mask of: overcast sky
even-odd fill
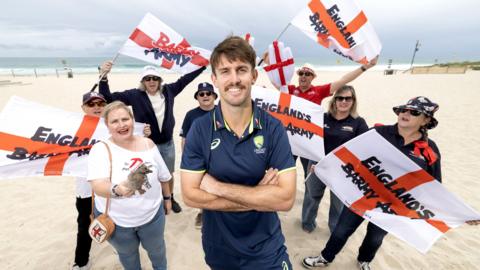
[[[146,13],[150,12],[185,37],[192,45],[210,49],[230,33],[242,35],[249,31],[255,38],[256,51],[262,51],[282,30],[300,10],[307,6],[308,0],[185,0],[181,1],[151,0],[120,1],[114,0],[2,0],[0,18],[0,57],[12,57],[97,56],[112,57],[121,46]],[[376,30],[383,45],[382,59],[410,59],[417,39],[422,43],[416,59],[431,62],[435,59],[441,61],[480,60],[480,39],[477,35],[480,28],[479,12],[480,8],[480,0],[458,0],[454,1],[422,0],[357,0]],[[295,57],[318,57],[336,59],[337,56],[318,45],[291,26],[280,39],[292,48]]]

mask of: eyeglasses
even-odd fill
[[[106,102],[102,101],[98,101],[100,102],[88,102],[84,105],[86,105],[91,108],[96,107],[94,106],[102,107],[106,106]]]
[[[207,96],[207,97],[212,95],[212,92],[208,92],[210,91],[206,92],[200,92],[199,91],[198,96],[202,97]]]
[[[151,80],[155,81],[159,81],[160,79],[159,77],[153,76],[147,76],[149,77],[144,77],[143,80],[146,81],[151,81]]]
[[[398,113],[404,113],[409,112],[410,114],[411,115],[417,117],[421,115],[422,113],[421,111],[408,109],[402,108],[404,109],[398,109]]]
[[[310,77],[308,76],[313,76],[313,73],[309,72],[307,72],[299,71],[298,74],[300,76],[305,76]]]
[[[349,102],[353,101],[353,96],[337,96],[336,95],[335,100],[339,102],[346,101],[344,102]]]

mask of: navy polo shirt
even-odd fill
[[[196,108],[191,110],[187,112],[183,121],[182,126],[180,132],[180,136],[184,138],[187,136],[189,129],[190,131],[191,126],[196,119],[201,117],[209,112],[204,110],[199,107]]]
[[[280,173],[296,169],[285,129],[279,121],[252,104],[253,112],[250,124],[240,138],[232,132],[223,118],[220,104],[210,113],[196,120],[187,136],[186,143],[182,157],[181,170],[185,171],[202,173],[206,172],[222,182],[251,186],[256,186],[262,179],[266,170],[272,167],[278,169]],[[202,239],[204,248],[209,246],[220,247],[233,256],[250,257],[262,257],[274,253],[283,246],[285,241],[278,216],[276,212],[264,212],[254,211],[234,212],[203,210]]]
[[[349,115],[347,118],[339,120],[335,119],[331,114],[325,112],[324,117],[324,144],[325,154],[329,153],[339,146],[345,143],[359,135],[367,131],[368,131],[368,127],[364,119],[360,117],[354,118]]]
[[[379,126],[374,127],[377,132],[388,141],[409,158],[413,161],[424,170],[426,171],[437,180],[440,182],[442,181],[441,170],[441,158],[439,150],[437,146],[433,140],[428,139],[428,145],[430,146],[437,156],[437,160],[432,165],[428,165],[428,161],[422,156],[416,156],[414,153],[414,142],[404,145],[404,140],[402,136],[398,133],[398,127],[396,123],[395,125],[391,125]]]

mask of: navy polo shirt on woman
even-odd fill
[[[181,170],[185,171],[202,173],[206,172],[222,182],[250,186],[255,186],[263,179],[266,169],[275,168],[282,172],[296,169],[285,129],[279,121],[252,104],[253,112],[250,124],[240,138],[232,132],[223,118],[220,104],[210,113],[196,120],[188,133],[181,163]],[[232,212],[204,210],[203,215],[202,238],[204,249],[210,247],[222,248],[226,253],[234,256],[254,258],[273,254],[283,247],[285,240],[281,230],[280,222],[276,212],[264,212],[254,211]]]
[[[331,114],[325,112],[324,117],[324,142],[325,154],[329,153],[339,146],[345,143],[359,135],[369,130],[365,120],[361,117],[353,118],[350,114],[347,118],[339,120],[335,119]]]
[[[427,160],[422,155],[418,156],[414,154],[415,141],[405,145],[403,137],[399,133],[397,124],[393,125],[379,126],[374,127],[377,132],[399,150],[424,170],[426,171],[437,180],[440,182],[442,181],[441,170],[441,158],[439,150],[437,146],[433,140],[428,139],[428,144],[437,156],[437,160],[431,165],[429,165]]]

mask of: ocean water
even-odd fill
[[[63,76],[71,69],[74,74],[89,74],[98,73],[98,66],[106,60],[110,59],[107,57],[46,57],[18,58],[0,57],[0,75],[14,76],[33,76],[56,75]],[[311,64],[319,71],[349,71],[360,65],[347,60],[337,61],[327,61],[323,62],[312,58],[299,58],[294,60],[297,68],[307,62]],[[111,73],[140,73],[143,66],[151,64],[129,57],[119,56],[116,61]],[[399,70],[407,70],[411,65],[405,61],[392,64],[391,68]],[[372,70],[383,70],[387,68],[387,63],[380,62]],[[415,63],[415,66],[430,65],[432,63]],[[160,71],[164,73],[172,73],[171,71],[164,69]]]

